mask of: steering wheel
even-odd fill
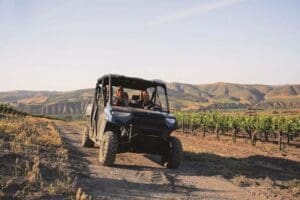
[[[159,105],[155,104],[153,105],[151,105],[150,110],[155,111],[161,111],[162,109]]]

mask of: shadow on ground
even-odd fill
[[[196,161],[200,164],[197,176],[198,175],[203,176],[211,176],[220,175],[225,178],[230,179],[241,175],[250,178],[257,179],[261,178],[263,179],[267,177],[274,181],[287,181],[296,179],[300,180],[300,162],[290,160],[282,158],[271,157],[256,155],[244,158],[223,157],[212,153],[200,153],[184,152],[185,160],[192,161]]]
[[[205,196],[215,199],[219,192],[223,192],[223,191],[201,188],[197,188],[192,185],[188,186],[180,185],[171,185],[165,184],[165,185],[153,183],[130,182],[123,179],[122,180],[101,178],[97,178],[91,177],[89,181],[85,186],[90,189],[89,190],[93,192],[92,196],[97,197],[103,196],[104,197],[108,197],[114,199],[171,199],[175,199],[177,195],[182,196],[188,196],[195,192],[209,193],[210,194]],[[169,195],[165,198],[164,195]]]
[[[243,176],[247,178],[258,179],[263,179],[268,178],[274,181],[285,181],[300,180],[300,162],[290,160],[282,158],[271,157],[256,155],[244,158],[223,157],[212,153],[200,153],[184,152],[184,160],[180,169],[176,170],[170,170],[162,168],[158,168],[146,166],[118,165],[113,167],[119,168],[135,170],[151,170],[158,169],[162,171],[167,171],[171,173],[175,173],[179,175],[190,176],[221,176],[227,179],[231,179],[237,176]],[[147,155],[143,155],[154,162],[159,164],[160,160],[159,156]]]

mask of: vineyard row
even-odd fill
[[[193,133],[202,132],[204,138],[208,132],[215,134],[217,139],[220,139],[220,136],[226,134],[231,136],[233,142],[236,142],[237,136],[240,135],[245,135],[251,140],[251,144],[254,146],[257,140],[268,142],[270,137],[276,138],[279,148],[282,149],[282,141],[285,137],[288,145],[296,136],[299,136],[300,130],[300,116],[283,116],[261,115],[250,116],[246,115],[238,114],[230,114],[215,112],[176,112],[175,115],[177,119],[179,128],[184,132],[189,132]]]

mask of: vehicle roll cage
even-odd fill
[[[167,112],[168,114],[170,111],[169,106],[169,102],[167,93],[167,89],[165,83],[158,81],[152,81],[139,78],[129,77],[113,74],[108,74],[98,79],[96,86],[95,95],[95,99],[98,99],[97,95],[98,93],[99,88],[101,88],[101,96],[105,96],[105,93],[109,92],[108,97],[108,101],[109,105],[112,105],[113,90],[113,86],[123,86],[124,88],[140,90],[145,90],[152,87],[154,88],[154,92],[153,92],[151,97],[151,101],[155,102],[158,95],[157,90],[158,86],[163,88],[165,92]]]

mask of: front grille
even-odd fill
[[[162,128],[166,126],[165,122],[164,122],[163,118],[159,117],[141,117],[135,116],[132,121],[133,126],[142,127],[144,126],[146,128],[148,127],[153,128]]]

